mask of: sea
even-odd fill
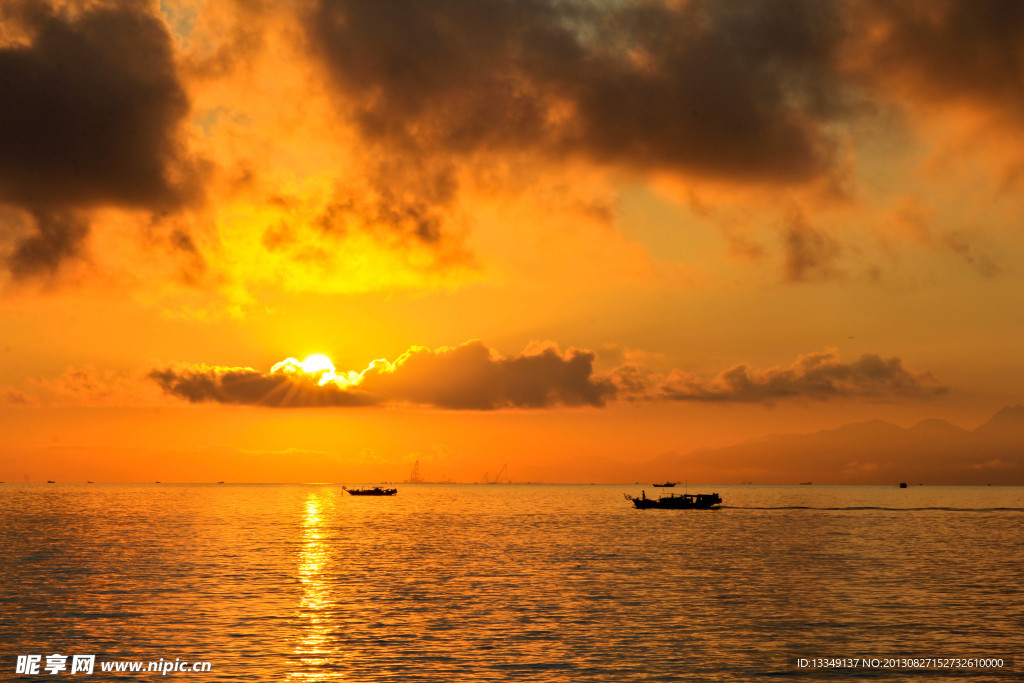
[[[670,492],[645,485],[398,484],[395,497],[356,497],[337,484],[6,484],[0,487],[0,680],[221,681],[561,681],[996,680],[1024,678],[1024,487],[686,485],[689,493],[720,493],[724,504],[716,510],[636,510],[623,494],[655,496]],[[72,665],[86,666],[91,655],[94,673],[72,672]]]

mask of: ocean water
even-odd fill
[[[944,680],[1020,678],[1024,664],[1024,489],[1004,487],[689,486],[690,492],[720,492],[725,502],[720,510],[634,510],[622,493],[639,494],[641,486],[481,485],[400,485],[395,497],[353,497],[338,485],[2,484],[0,493],[0,680],[16,679],[17,655],[96,654],[95,675],[48,674],[27,678],[134,681],[162,678],[158,673],[99,673],[100,661],[210,661],[209,673],[171,672],[165,677],[195,681],[624,681],[828,679]],[[793,657],[1017,657],[1014,671],[795,670]]]

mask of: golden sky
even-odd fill
[[[616,481],[660,455],[681,457],[666,476],[686,476],[686,454],[772,434],[807,433],[880,418],[905,428],[932,417],[972,430],[1005,406],[1024,402],[1024,239],[1024,6],[1016,2],[712,2],[708,1],[568,2],[496,0],[372,3],[340,0],[8,0],[0,12],[0,480],[331,481],[405,478],[417,459],[426,478],[477,481],[503,467],[519,480]],[[999,481],[1024,483],[1024,463],[989,453],[977,464]],[[799,466],[759,472],[775,482],[802,480]],[[711,482],[737,471],[699,470]]]

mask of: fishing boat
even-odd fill
[[[667,481],[663,483],[654,483],[653,486],[656,487],[675,487],[677,484],[677,482]]]
[[[345,489],[350,495],[365,496],[387,496],[394,495],[398,492],[396,488],[390,488],[372,487],[374,488]]]
[[[625,494],[625,498],[633,502],[634,506],[638,509],[713,509],[722,503],[722,499],[717,493],[705,494],[685,494],[679,495],[674,493],[667,496],[662,496],[656,499],[646,497],[644,490],[640,497],[632,496]]]

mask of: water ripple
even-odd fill
[[[99,661],[180,659],[212,661],[209,674],[175,674],[193,681],[612,681],[751,680],[794,675],[787,663],[795,653],[811,656],[984,656],[1022,651],[1024,614],[1018,594],[1024,579],[1024,532],[1016,513],[1024,511],[1022,490],[992,487],[906,490],[860,487],[716,487],[728,504],[716,512],[636,510],[622,500],[623,486],[404,486],[393,499],[357,499],[335,486],[164,485],[160,486],[0,485],[0,577],[0,643],[8,676],[16,654],[96,654]],[[151,676],[124,673],[115,680],[152,680]]]

